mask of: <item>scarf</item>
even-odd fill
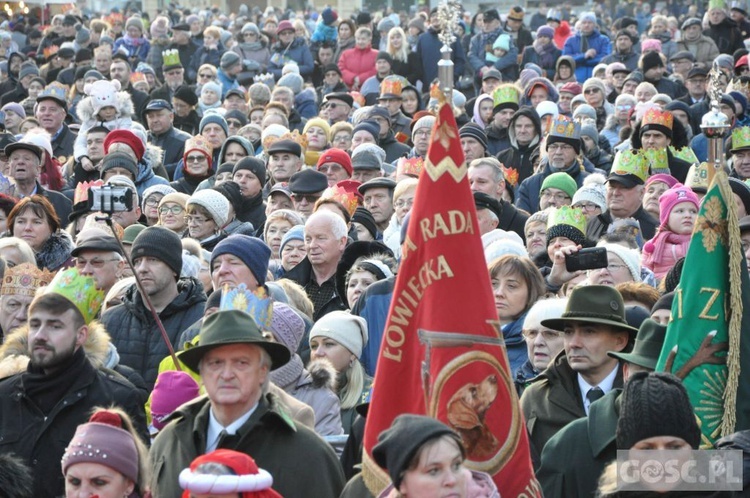
[[[248,51],[253,52],[261,50],[263,48],[263,44],[260,40],[255,42],[244,42],[239,44],[240,48],[244,53],[244,51]]]
[[[554,55],[556,48],[552,42],[542,45],[538,39],[533,42],[533,47],[537,55],[538,53],[540,66],[545,69],[554,67],[556,62],[556,58]]]
[[[122,37],[122,38],[127,45],[137,47],[144,44],[146,41],[145,37],[135,38],[130,37],[126,32]]]
[[[40,368],[35,366],[30,362],[25,373],[21,377],[22,386],[28,398],[37,405],[44,414],[48,415],[71,388],[71,382],[86,373],[87,368],[91,368],[82,346],[69,358],[64,361],[55,372],[47,374]]]
[[[305,152],[304,157],[305,161],[305,165],[311,167],[316,167],[319,158],[323,151],[311,151],[309,150]]]
[[[271,381],[282,389],[287,390],[287,387],[294,387],[293,385],[301,376],[304,370],[304,366],[302,360],[298,354],[294,354],[288,363],[272,371],[270,374]]]
[[[691,234],[676,234],[665,227],[661,227],[653,239],[645,243],[643,250],[646,253],[652,253],[652,260],[655,264],[660,263],[663,259],[664,254],[670,245],[677,245],[684,246],[684,253],[686,253],[691,238]]]

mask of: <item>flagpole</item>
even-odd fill
[[[454,64],[452,58],[452,50],[451,45],[455,42],[456,38],[455,33],[457,29],[459,16],[461,7],[459,3],[453,0],[449,0],[438,7],[438,16],[440,27],[440,32],[438,36],[443,44],[440,50],[441,54],[441,58],[438,63],[438,81],[439,89],[444,99],[452,106],[452,100],[454,77]]]
[[[711,111],[704,115],[700,128],[708,140],[708,158],[707,163],[713,166],[716,171],[722,170],[726,172],[724,151],[726,134],[730,127],[728,119],[720,110],[720,102],[721,92],[719,83],[720,71],[717,64],[715,62],[709,74],[709,83],[707,92],[710,98],[711,107]]]

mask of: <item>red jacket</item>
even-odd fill
[[[344,51],[339,60],[338,65],[342,73],[344,83],[353,90],[354,78],[358,76],[360,86],[364,83],[366,79],[376,74],[375,65],[378,51],[373,49],[369,46],[365,49],[360,49],[356,47]]]

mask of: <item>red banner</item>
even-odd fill
[[[532,468],[527,436],[500,331],[490,282],[455,118],[449,105],[442,104],[432,134],[431,143],[417,189],[405,243],[402,247],[403,256],[384,333],[365,430],[362,478],[375,496],[389,484],[387,473],[376,465],[371,456],[379,434],[390,426],[395,417],[402,413],[425,414],[439,419],[454,429],[461,437],[468,454],[467,467],[490,473],[504,498],[542,496]]]

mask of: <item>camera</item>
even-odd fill
[[[131,189],[127,187],[108,185],[104,185],[89,188],[88,205],[90,211],[110,214],[118,212],[125,212],[133,210],[133,193]]]
[[[566,255],[565,262],[567,271],[572,273],[573,272],[581,270],[587,270],[608,267],[607,249],[603,247],[595,247],[593,248],[586,248],[572,254]]]

